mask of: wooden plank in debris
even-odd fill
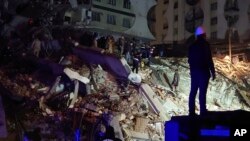
[[[135,131],[138,132],[144,133],[147,125],[149,121],[149,119],[140,117],[136,117]]]
[[[164,99],[165,96],[164,95],[161,91],[162,90],[157,89],[157,91],[162,99]]]

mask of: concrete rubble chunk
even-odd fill
[[[132,130],[124,129],[124,131],[126,135],[128,138],[129,139],[133,140],[134,139],[145,140],[149,140],[150,138],[149,134],[141,132],[143,133],[140,132],[137,132]]]
[[[149,119],[140,117],[136,117],[135,130],[137,132],[139,132],[144,133],[147,125],[149,121]]]
[[[80,123],[79,119],[92,123],[96,122],[98,118],[110,112],[115,115],[111,122],[117,137],[123,140],[122,129],[125,133],[125,139],[158,140],[164,140],[164,131],[163,123],[171,118],[171,116],[184,115],[188,115],[188,97],[190,89],[190,77],[187,58],[181,58],[176,60],[176,58],[158,59],[149,67],[140,70],[138,74],[130,73],[131,69],[123,57],[121,61],[129,75],[128,78],[133,84],[129,83],[125,90],[121,88],[121,84],[117,82],[117,78],[97,64],[91,64],[90,66],[79,64],[72,60],[63,71],[74,83],[68,90],[66,85],[59,84],[61,78],[59,75],[51,87],[50,87],[35,80],[29,75],[20,74],[13,80],[7,77],[5,73],[0,71],[0,82],[14,94],[25,96],[25,98],[34,97],[39,103],[39,107],[42,114],[47,117],[52,116],[59,119],[67,118],[65,113],[70,111],[70,120],[74,120],[76,125]],[[217,75],[216,81],[211,81],[208,89],[207,104],[208,109],[217,111],[236,110],[240,108],[249,110],[250,100],[249,92],[250,80],[249,71],[250,73],[250,67],[249,63],[239,62],[233,65],[229,64],[227,59],[214,58]],[[58,97],[60,98],[58,103],[65,104],[60,101],[66,101],[67,109],[63,108],[57,111],[46,105],[46,99],[55,99]],[[180,83],[176,91],[172,91],[172,87],[170,83],[173,78],[175,68],[178,68],[180,76]],[[87,91],[87,96],[81,93],[80,84],[85,83]],[[101,131],[106,133],[106,128],[102,128]],[[245,101],[248,104],[243,104],[242,97]],[[197,113],[199,109],[197,105],[196,109]],[[64,96],[56,95],[61,93]],[[198,99],[195,104],[198,105]],[[76,116],[78,114],[81,116]]]
[[[126,119],[126,117],[125,113],[121,113],[120,116],[119,121],[122,121]]]
[[[78,80],[83,83],[86,84],[90,82],[91,81],[87,78],[82,76],[77,72],[70,70],[72,69],[66,68],[65,67],[64,72],[70,79],[74,80]]]

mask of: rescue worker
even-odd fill
[[[132,70],[134,73],[134,70],[137,74],[138,72],[138,70],[140,62],[140,54],[138,52],[134,54],[133,61],[133,66]]]
[[[214,80],[216,76],[215,73],[214,63],[213,62],[209,43],[206,40],[206,35],[204,30],[202,27],[198,27],[195,32],[196,38],[196,39],[193,44],[189,47],[188,58],[188,62],[190,67],[191,83],[191,88],[189,98],[189,115],[195,115],[195,100],[198,89],[199,89],[199,96],[200,110],[200,114],[206,114],[207,111],[206,106],[206,96],[209,80],[212,74],[212,79]]]
[[[177,92],[177,88],[179,83],[180,75],[179,77],[178,69],[176,69],[174,75],[173,79],[172,84],[173,91]]]
[[[122,56],[124,52],[125,43],[125,39],[124,36],[120,36],[122,37],[119,39],[119,44],[120,56]]]
[[[153,55],[155,47],[154,45],[151,49],[149,46],[150,50],[149,48],[148,59],[148,66],[152,65],[151,64],[151,59]]]

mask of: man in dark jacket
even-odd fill
[[[138,70],[140,62],[140,56],[139,52],[137,52],[134,54],[133,61],[133,66],[132,70],[134,73],[134,70],[137,74],[138,72]]]
[[[212,74],[212,76],[213,81],[215,78],[215,71],[214,64],[212,58],[210,47],[209,43],[206,40],[206,35],[202,27],[198,27],[195,33],[196,37],[196,41],[189,47],[188,62],[190,66],[191,84],[191,89],[189,99],[189,115],[195,115],[195,99],[197,92],[198,88],[199,90],[200,115],[207,113],[206,104],[206,96],[208,84],[210,78]]]

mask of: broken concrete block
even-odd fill
[[[136,117],[135,130],[137,132],[139,132],[144,133],[147,125],[149,121],[149,119],[140,117]]]
[[[87,78],[82,76],[77,72],[70,70],[72,69],[66,68],[65,67],[64,72],[70,79],[74,80],[74,79],[78,80],[83,83],[86,84],[90,82],[91,81]]]
[[[124,129],[124,131],[127,137],[128,137],[135,140],[135,139],[139,140],[137,139],[142,140],[149,140],[150,139],[149,134],[148,134],[144,132],[138,132],[127,129]]]
[[[122,121],[126,119],[126,115],[123,113],[121,113],[120,116],[119,121]]]
[[[114,128],[115,136],[115,137],[121,139],[123,141],[124,141],[124,140],[121,128],[119,122],[119,116],[116,116],[111,120],[110,125]]]
[[[52,115],[54,113],[48,108],[46,108],[45,111],[48,115]]]
[[[87,103],[87,105],[86,103],[84,107],[89,110],[93,111],[98,112],[97,108],[98,107],[93,104],[91,104]]]
[[[120,96],[116,94],[111,94],[110,96],[109,94],[109,98],[111,101],[118,100],[116,101],[120,100]]]
[[[131,120],[133,120],[135,117],[133,115],[128,118]]]

